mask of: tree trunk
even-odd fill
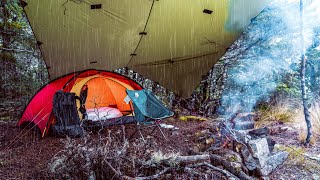
[[[14,56],[10,46],[11,44],[12,36],[14,36],[13,30],[15,30],[13,28],[9,26],[9,22],[11,14],[7,6],[6,6],[9,1],[5,0],[0,0],[0,8],[2,12],[0,12],[2,20],[2,26],[0,26],[0,33],[2,41],[2,46],[0,52],[0,70],[3,75],[0,79],[1,87],[0,91],[1,91],[0,97],[3,97],[11,99],[15,94],[16,88],[11,84],[14,84],[18,82],[18,78],[16,74],[16,60]]]
[[[305,83],[306,76],[305,78],[306,70],[306,60],[307,60],[305,56],[304,43],[303,20],[303,0],[300,0],[300,34],[301,52],[301,70],[300,74],[301,78],[301,87],[303,106],[305,119],[307,126],[307,131],[306,142],[304,142],[308,145],[310,143],[311,135],[312,137],[311,124],[311,120],[310,113],[308,109],[307,101],[306,82]]]
[[[6,6],[7,0],[1,0],[1,7],[3,16],[2,18],[3,24],[4,25],[0,26],[0,31],[2,39],[2,46],[1,53],[1,57],[3,61],[1,62],[6,62],[10,61],[11,57],[10,59],[11,52],[5,49],[10,49],[10,36],[11,36],[9,32],[8,21],[10,15],[8,10]]]

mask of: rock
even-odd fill
[[[246,162],[245,160],[244,163],[245,161],[245,166],[246,166],[248,170],[252,171],[258,168],[259,168],[259,164],[255,158],[252,158],[254,157],[250,154],[247,158]]]
[[[266,176],[268,175],[280,165],[284,163],[284,162],[287,158],[289,154],[287,152],[283,151],[284,152],[279,152],[268,157],[264,165],[260,170],[262,176]]]
[[[254,121],[255,117],[255,114],[253,113],[238,113],[234,119],[234,122],[239,121]]]
[[[260,167],[262,167],[264,166],[266,162],[268,157],[270,154],[268,143],[266,138],[262,138],[260,139],[250,140],[248,143],[250,149],[252,153],[252,156],[258,159],[258,160]]]
[[[272,135],[279,134],[286,131],[294,131],[294,129],[290,127],[286,126],[288,127],[269,127],[270,134]]]
[[[241,150],[241,154],[244,161],[244,163],[248,170],[252,171],[260,167],[259,166],[259,165],[257,161],[252,155],[250,151],[248,150],[249,149],[243,146]]]
[[[236,113],[234,116],[229,118],[230,123],[232,124],[232,128],[236,130],[244,130],[253,129],[254,127],[254,114],[250,113]]]
[[[313,179],[320,179],[320,175],[316,174],[314,174],[312,175]]]
[[[251,136],[247,134],[247,132],[243,130],[238,130],[240,131],[234,131],[235,134],[238,140],[244,143],[248,143],[252,138]]]
[[[266,138],[267,140],[268,145],[270,153],[271,152],[272,152],[274,148],[276,142],[271,138],[268,135],[268,133],[271,131],[267,128],[259,128],[261,129],[256,129],[248,131],[248,134],[250,134],[251,139],[257,139]]]
[[[249,131],[249,135],[256,137],[260,137],[268,135],[270,131],[269,130],[267,127],[263,127],[265,128],[254,129]]]
[[[268,145],[269,147],[269,151],[272,152],[273,152],[274,147],[276,143],[272,138],[268,137],[267,138]]]
[[[238,121],[234,123],[234,129],[237,130],[242,130],[253,129],[254,127],[254,122],[250,121]]]

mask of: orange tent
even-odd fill
[[[141,90],[142,88],[139,84],[122,75],[112,72],[93,70],[85,70],[87,71],[77,72],[64,76],[52,81],[42,88],[32,99],[26,108],[18,124],[19,125],[24,125],[32,123],[38,127],[44,135],[50,125],[50,121],[53,117],[52,108],[54,94],[59,90],[63,90],[65,92],[72,92],[79,96],[83,86],[87,85],[88,89],[88,93],[85,105],[87,109],[93,108],[108,107],[118,109],[123,115],[127,115],[128,111],[131,111],[130,104],[125,103],[124,99],[127,96],[126,89],[131,90]],[[80,103],[78,102],[77,106],[80,107]]]

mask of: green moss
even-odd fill
[[[193,120],[200,121],[206,121],[207,119],[202,117],[192,116],[181,116],[180,115],[179,120],[186,121],[190,120],[188,121],[192,120],[191,121]]]
[[[0,120],[3,121],[8,121],[12,118],[9,116],[3,116],[5,117],[0,117]]]
[[[238,160],[239,159],[235,156],[231,156],[231,158],[230,156],[228,160],[231,162],[237,162]]]

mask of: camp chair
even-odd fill
[[[144,137],[141,132],[142,127],[143,128],[150,127],[154,127],[150,134],[149,135],[153,133],[156,129],[158,129],[166,141],[167,139],[162,130],[160,124],[163,119],[170,117],[174,115],[174,113],[166,108],[152,93],[151,91],[145,89],[141,90],[129,90],[127,89],[126,91],[131,102],[130,105],[134,107],[132,107],[134,114],[134,118],[136,127],[136,131],[131,136],[129,139],[132,138],[138,131],[144,142]]]

